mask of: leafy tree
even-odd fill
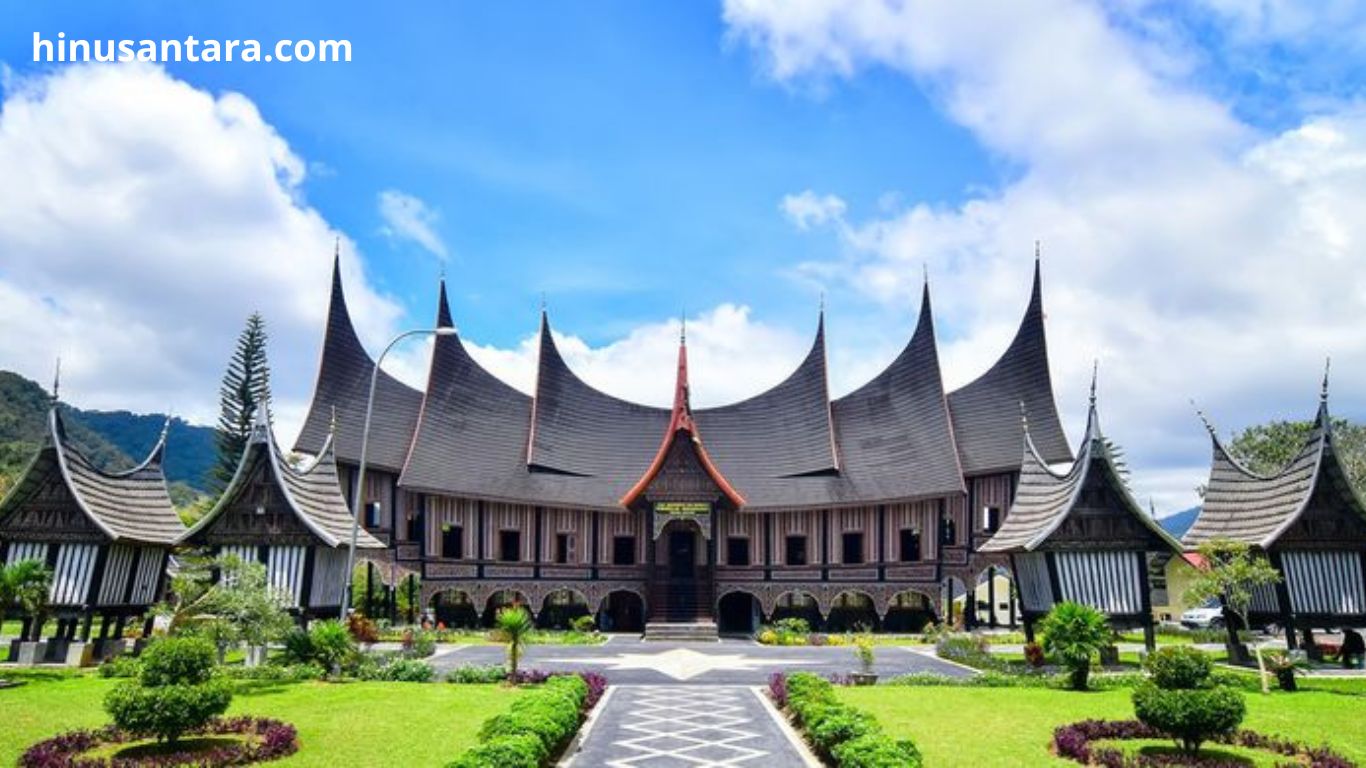
[[[217,488],[225,487],[235,472],[243,450],[250,436],[254,416],[258,405],[269,401],[269,367],[267,359],[267,334],[264,321],[260,313],[251,313],[238,339],[237,346],[225,373],[220,390],[220,415],[217,427],[218,459],[213,471],[213,480]]]
[[[1171,736],[1185,754],[1192,756],[1198,753],[1201,744],[1213,737],[1232,733],[1242,721],[1246,710],[1242,694],[1232,688],[1211,684],[1212,661],[1206,654],[1189,646],[1169,646],[1158,650],[1148,656],[1144,667],[1151,677],[1139,685],[1131,696],[1138,720]]]
[[[1253,596],[1259,589],[1279,583],[1281,576],[1266,559],[1254,553],[1248,544],[1226,539],[1212,539],[1201,545],[1198,550],[1205,562],[1186,591],[1185,598],[1188,604],[1199,604],[1215,598],[1220,599],[1226,612],[1232,614],[1237,622],[1227,621],[1230,656],[1234,655],[1238,641],[1237,628],[1249,626],[1249,615]],[[1268,691],[1265,663],[1262,656],[1260,644],[1253,644],[1261,675],[1263,691]]]
[[[9,565],[0,565],[0,622],[4,618],[10,607],[17,605],[23,615],[32,618],[29,640],[38,640],[41,629],[41,616],[46,609],[52,580],[52,572],[41,561],[29,559],[19,561]]]
[[[202,638],[165,638],[154,643],[144,652],[138,679],[116,686],[106,695],[104,706],[119,727],[134,733],[149,735],[174,745],[185,732],[202,725],[228,709],[232,696],[228,683],[215,675],[214,647]]]
[[[1066,601],[1054,606],[1041,622],[1040,629],[1043,634],[1043,648],[1069,670],[1070,684],[1073,690],[1087,691],[1091,658],[1112,641],[1113,634],[1105,614],[1084,604]]]
[[[264,645],[284,635],[292,625],[282,597],[268,585],[265,567],[230,555],[216,560],[187,558],[180,573],[172,579],[172,599],[159,607],[158,612],[170,618],[170,633],[174,635],[196,634],[210,640],[218,649],[220,660],[229,646],[241,642],[255,646]]]
[[[518,668],[527,640],[534,627],[534,621],[527,609],[518,604],[500,609],[497,613],[495,621],[495,628],[501,639],[508,644],[509,680],[515,683],[518,679]]]

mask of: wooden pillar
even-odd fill
[[[365,614],[366,618],[372,618],[374,614],[373,573],[374,565],[368,560],[365,561],[366,575]]]
[[[1275,584],[1275,589],[1281,621],[1285,630],[1287,645],[1288,650],[1298,650],[1298,644],[1295,631],[1296,624],[1281,557],[1279,552],[1268,552],[1268,559],[1276,570],[1281,574],[1281,579]]]
[[[86,611],[80,632],[80,638],[82,642],[89,642],[95,611],[92,609]]]
[[[1140,598],[1145,649],[1149,652],[1156,650],[1155,628],[1151,598],[1149,570],[1147,552],[1140,551],[1136,555],[1138,565],[1140,585]]]
[[[996,567],[993,565],[988,568],[987,574],[988,576],[988,600],[989,604],[988,625],[992,628],[996,628],[998,624],[996,608],[996,594],[995,589]]]
[[[477,533],[476,550],[476,555],[478,563],[477,568],[477,576],[481,579],[484,575],[484,562],[486,555],[486,546],[485,542],[486,532],[486,506],[483,500],[476,501],[477,520],[476,533]]]

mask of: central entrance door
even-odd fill
[[[671,530],[668,534],[668,556],[669,574],[671,579],[690,579],[695,575],[696,555],[696,536],[693,530]]]

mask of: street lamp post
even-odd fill
[[[422,335],[447,336],[455,335],[455,328],[446,326],[433,329],[416,329],[403,332],[394,337],[384,349],[375,363],[372,371],[362,432],[362,437],[355,489],[352,500],[352,526],[346,568],[343,576],[344,580],[339,616],[344,619],[352,600],[352,585],[360,521],[361,507],[364,496],[364,487],[369,435],[374,399],[380,367],[385,357],[400,341],[413,336]]]

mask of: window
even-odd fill
[[[727,555],[726,564],[730,566],[748,566],[750,563],[750,542],[748,538],[742,537],[731,537],[727,539]]]
[[[421,539],[422,519],[420,513],[413,512],[409,512],[406,521],[406,540],[410,542],[416,542]]]
[[[636,540],[634,536],[616,536],[613,540],[613,557],[612,561],[613,565],[624,566],[634,565],[636,561]]]
[[[463,527],[444,523],[441,528],[441,557],[452,559],[460,559],[464,558],[463,547]]]
[[[570,559],[570,553],[572,546],[572,539],[570,534],[564,533],[557,533],[556,538],[554,556],[555,563],[560,564],[567,564]]]
[[[952,517],[946,516],[941,519],[941,544],[951,546],[956,544],[956,526]]]
[[[381,518],[382,506],[380,502],[368,502],[365,507],[365,526],[368,528],[381,528]]]
[[[988,506],[983,508],[983,526],[986,532],[990,533],[994,533],[1000,528],[1001,520],[1001,508],[994,506]]]
[[[847,564],[862,564],[864,561],[864,555],[863,546],[864,538],[862,532],[845,532],[842,536],[842,563]]]
[[[499,560],[505,562],[514,562],[520,560],[520,532],[515,530],[504,530],[499,532]]]
[[[921,560],[921,546],[920,531],[910,528],[900,529],[900,548],[899,559],[903,562],[915,562]]]
[[[807,564],[807,538],[803,535],[788,535],[785,540],[785,563],[788,565],[799,566],[803,566]]]

